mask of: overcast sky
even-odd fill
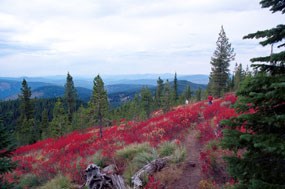
[[[270,53],[270,47],[260,47],[257,40],[242,40],[243,36],[249,33],[273,27],[280,23],[283,18],[280,13],[273,14],[267,9],[260,9],[259,0],[24,0],[0,0],[0,76],[31,76],[64,75],[69,71],[74,76],[93,76],[99,73],[103,75],[125,74],[160,73],[197,74],[209,74],[211,67],[209,61],[216,47],[216,42],[222,24],[236,54],[236,59],[232,64],[239,63],[248,64],[251,57]]]

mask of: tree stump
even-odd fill
[[[80,188],[82,188],[85,186],[89,187],[87,188],[90,189],[126,189],[124,182],[121,176],[114,173],[108,175],[100,171],[100,167],[94,164],[90,164],[85,170],[86,181],[84,185]]]

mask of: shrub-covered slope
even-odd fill
[[[59,174],[69,178],[75,183],[82,184],[84,181],[83,176],[83,172],[87,165],[94,162],[99,153],[105,164],[116,163],[121,172],[124,168],[125,164],[118,159],[114,158],[117,151],[131,144],[149,143],[151,147],[156,147],[160,144],[166,141],[171,141],[175,140],[178,143],[183,143],[186,134],[193,129],[200,130],[200,140],[202,144],[208,141],[219,137],[221,131],[218,129],[219,121],[236,115],[234,111],[230,106],[235,100],[234,96],[230,95],[222,99],[214,100],[213,105],[209,106],[205,100],[197,103],[180,106],[165,114],[157,112],[148,120],[141,122],[127,122],[123,120],[119,123],[112,125],[114,126],[104,128],[103,133],[103,138],[99,138],[98,128],[92,127],[83,131],[76,131],[57,139],[50,138],[31,145],[24,146],[17,149],[14,154],[14,160],[18,161],[18,168],[11,174],[7,176],[8,180],[19,182],[26,174],[31,174],[38,178],[43,183],[53,178]]]

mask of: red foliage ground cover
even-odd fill
[[[103,133],[103,138],[99,138],[98,128],[93,127],[83,131],[76,131],[57,139],[47,139],[34,144],[21,147],[16,150],[14,154],[13,160],[18,161],[19,165],[15,171],[6,178],[13,181],[27,173],[31,173],[45,180],[49,180],[58,174],[62,174],[70,177],[75,183],[83,183],[83,170],[92,162],[94,154],[99,151],[103,154],[102,155],[111,161],[113,156],[116,151],[131,143],[137,143],[148,142],[152,145],[155,146],[164,141],[177,139],[178,141],[183,139],[188,128],[195,126],[200,130],[201,136],[200,140],[203,143],[221,136],[214,133],[216,127],[222,119],[237,115],[230,106],[236,99],[232,94],[222,99],[215,100],[210,107],[205,100],[197,103],[179,107],[165,114],[160,114],[142,122],[131,122],[122,121],[120,124],[104,128]],[[203,161],[207,158],[207,153]]]
[[[48,139],[40,141],[34,144],[21,147],[16,150],[14,154],[13,160],[18,161],[19,166],[17,168],[13,173],[8,176],[9,180],[15,180],[15,178],[20,177],[24,174],[31,173],[45,180],[50,179],[59,173],[70,177],[74,182],[81,183],[83,182],[82,174],[87,165],[92,162],[93,157],[96,152],[101,151],[106,158],[111,160],[115,151],[122,148],[126,145],[133,143],[140,143],[148,141],[151,145],[155,146],[163,141],[177,139],[179,140],[183,138],[185,133],[184,131],[191,126],[191,123],[197,122],[199,115],[198,107],[200,107],[199,103],[178,108],[165,114],[159,115],[143,122],[124,122],[118,125],[104,128],[103,133],[103,138],[99,138],[98,128],[90,128],[84,131],[76,131],[57,139]]]

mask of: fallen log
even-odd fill
[[[132,181],[133,186],[134,184],[134,189],[138,189],[142,187],[143,186],[142,177],[146,175],[150,175],[161,170],[166,164],[170,159],[169,155],[168,157],[167,157],[156,159],[147,164],[133,175],[131,179]]]

